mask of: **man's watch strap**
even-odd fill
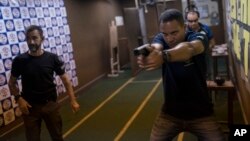
[[[163,50],[162,53],[163,58],[164,62],[169,62],[171,58],[171,57],[168,51],[167,50]]]

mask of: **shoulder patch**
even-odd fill
[[[200,33],[206,35],[206,32],[205,31],[201,31]]]
[[[197,40],[198,39],[204,40],[204,36],[199,36],[201,35],[197,36]]]

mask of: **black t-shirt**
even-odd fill
[[[57,94],[56,93],[56,86],[54,82],[54,77],[56,72],[57,75],[61,75],[65,73],[63,60],[62,62],[57,55],[46,51],[44,51],[44,53],[40,56],[32,56],[27,53],[29,52],[27,52],[16,57],[13,61],[11,72],[12,75],[17,78],[21,77],[22,85],[22,97],[23,97],[28,101],[32,103],[33,102],[37,102],[45,100],[52,97],[56,98]]]
[[[209,97],[208,94],[206,82],[206,66],[205,51],[198,55],[194,56],[189,60],[185,62],[170,62],[162,64],[162,70],[164,93],[164,103],[162,109],[163,112],[178,118],[185,119],[193,119],[211,115],[213,112],[213,106]],[[201,40],[206,49],[208,48],[208,41],[205,35],[198,33],[191,32],[187,32],[185,41]],[[153,43],[159,43],[163,45],[164,49],[169,49],[169,47],[165,41],[161,33],[154,38]]]

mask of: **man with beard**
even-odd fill
[[[44,40],[43,31],[41,27],[34,25],[32,25],[26,29],[26,39],[29,49],[28,51],[16,57],[13,61],[9,83],[9,87],[12,95],[14,95],[15,99],[18,104],[21,111],[24,123],[27,141],[40,141],[41,125],[42,120],[44,121],[48,130],[53,141],[63,141],[62,130],[62,121],[61,116],[59,112],[59,105],[57,101],[57,97],[56,84],[54,84],[54,73],[59,75],[66,89],[66,93],[68,94],[73,112],[77,112],[80,106],[76,100],[72,86],[70,81],[65,71],[65,66],[63,61],[59,59],[57,55],[46,51],[41,48],[42,43]],[[22,91],[20,92],[17,82],[18,78],[21,78],[22,86]]]

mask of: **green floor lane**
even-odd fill
[[[146,105],[141,112],[128,129],[125,133],[121,139],[121,141],[145,141],[149,140],[149,138],[152,126],[157,114],[160,112],[161,106],[163,102],[162,86],[161,88],[161,86],[157,88],[157,90]]]
[[[137,83],[135,84],[131,83],[125,88],[109,102],[98,111],[88,120],[84,123],[68,137],[67,136],[66,140],[74,140],[74,141],[78,139],[79,135],[85,136],[84,140],[89,141],[87,140],[92,141],[94,140],[99,141],[103,140],[107,141],[115,139],[114,138],[119,132],[123,127],[130,117],[135,111],[145,97],[150,91],[154,85],[156,83]]]

